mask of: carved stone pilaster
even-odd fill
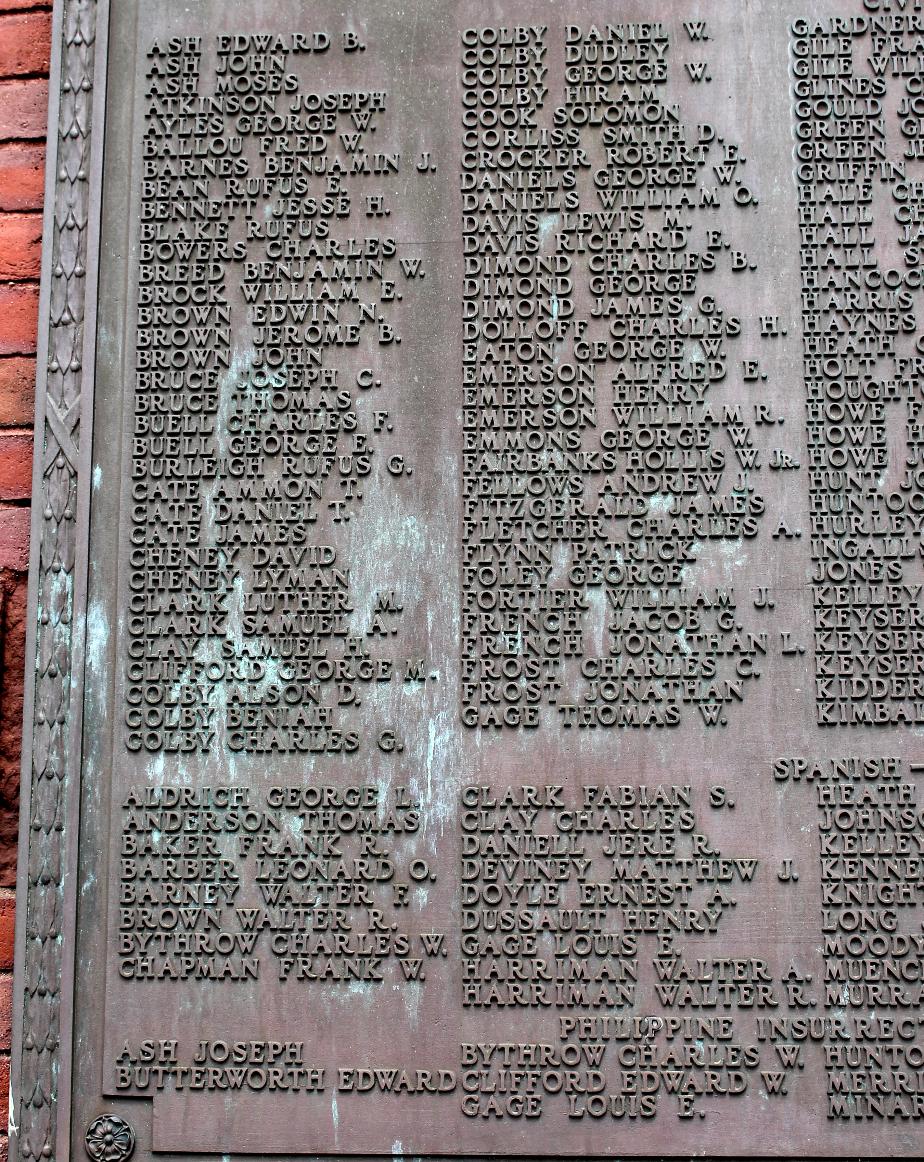
[[[46,189],[53,205],[46,219],[43,310],[40,322],[33,541],[32,608],[37,610],[31,699],[32,719],[24,731],[33,741],[24,754],[22,867],[19,894],[21,1010],[17,1013],[19,1058],[12,1067],[16,1084],[11,1111],[11,1146],[22,1159],[54,1159],[57,1155],[58,1082],[61,1063],[61,1011],[66,952],[62,938],[66,880],[65,807],[80,769],[71,744],[80,706],[75,705],[75,591],[77,568],[80,425],[84,372],[86,290],[91,209],[91,141],[98,0],[59,0],[54,25],[60,65],[51,82],[61,81],[49,104],[57,123],[49,125]]]

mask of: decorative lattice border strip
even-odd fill
[[[86,480],[91,427],[95,325],[95,277],[101,141],[93,137],[94,123],[100,119],[103,82],[98,63],[104,47],[109,0],[55,0],[47,155],[43,272],[38,348],[29,641],[26,686],[17,918],[17,960],[11,1093],[10,1158],[45,1160],[68,1158],[69,1031],[73,949],[64,928],[73,931],[73,890],[79,782],[87,528]]]

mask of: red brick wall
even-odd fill
[[[42,226],[43,178],[51,15],[51,0],[0,0],[0,1162],[5,1162],[11,1014],[18,792],[21,731],[24,638],[32,455],[32,431],[38,291]]]

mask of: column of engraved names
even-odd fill
[[[215,713],[194,670],[193,658],[205,643],[224,637],[230,578],[219,550],[208,543],[203,485],[220,470],[215,439],[220,374],[230,365],[231,317],[225,283],[230,263],[229,228],[230,207],[221,182],[232,146],[221,125],[195,115],[177,125],[177,91],[195,106],[200,83],[202,39],[194,36],[153,45],[146,55],[145,127],[142,135],[135,364],[131,439],[128,652],[125,719],[127,747],[132,751],[208,752],[215,743]]]
[[[758,535],[764,512],[758,425],[781,422],[764,404],[754,405],[753,421],[740,397],[761,378],[756,359],[730,360],[744,322],[704,289],[720,270],[745,279],[754,265],[713,224],[719,210],[755,214],[758,199],[744,179],[746,158],[710,124],[687,125],[667,94],[670,35],[660,22],[562,28],[467,29],[463,33],[463,237],[466,254],[463,308],[463,705],[467,725],[538,726],[542,704],[554,705],[564,728],[676,726],[695,707],[706,726],[723,725],[758,673],[769,635],[746,629],[734,587],[713,583],[717,548],[738,552]],[[545,41],[562,35],[565,60],[563,100],[541,121],[549,85]],[[780,334],[776,320],[760,320],[765,338]],[[498,91],[511,94],[507,110],[497,108]]]
[[[383,390],[382,369],[402,341],[393,315],[404,298],[400,286],[423,275],[420,261],[399,261],[399,244],[387,228],[391,180],[402,171],[401,149],[381,136],[379,152],[369,149],[370,134],[386,128],[387,91],[359,86],[321,92],[302,82],[308,64],[337,52],[359,61],[361,45],[355,32],[285,35],[218,34],[204,59],[201,40],[155,42],[150,51],[143,166],[135,436],[132,451],[132,617],[129,626],[128,746],[134,750],[269,753],[354,753],[363,742],[352,721],[366,691],[399,677],[423,681],[422,662],[397,666],[392,646],[404,607],[378,561],[383,589],[359,594],[344,549],[350,521],[360,512],[369,481],[378,496],[404,473],[401,457],[391,456],[386,471],[377,445],[400,425],[381,407],[362,417],[356,398]],[[201,93],[201,60],[215,61],[210,93]],[[178,70],[184,85],[161,79]]]
[[[397,242],[388,227],[389,207],[385,184],[402,170],[402,151],[387,137],[389,95],[384,89],[359,87],[321,93],[293,72],[308,50],[325,70],[330,53],[340,51],[357,60],[361,45],[355,34],[343,34],[338,45],[326,34],[271,38],[267,54],[261,37],[224,37],[220,70],[237,78],[264,74],[268,90],[279,93],[273,116],[248,120],[256,148],[245,189],[255,197],[246,221],[247,259],[240,288],[251,342],[247,365],[232,387],[228,412],[229,439],[255,459],[246,481],[222,481],[213,494],[218,544],[235,559],[245,581],[241,610],[242,654],[266,676],[234,689],[229,703],[229,747],[252,753],[355,753],[362,738],[349,719],[369,688],[393,681],[393,655],[380,647],[397,632],[403,604],[393,591],[374,594],[368,610],[343,548],[346,532],[367,496],[389,487],[376,473],[379,440],[396,426],[384,409],[363,421],[356,396],[383,387],[369,365],[381,365],[401,341],[392,314],[400,301]]]
[[[924,686],[921,675],[924,617],[921,601],[921,486],[889,448],[914,443],[921,408],[916,311],[920,278],[908,253],[896,264],[894,247],[876,233],[883,205],[907,199],[906,160],[895,156],[887,117],[888,83],[876,53],[875,25],[892,27],[910,17],[794,21],[791,36],[802,287],[803,374],[806,394],[817,720],[821,725],[906,725],[924,722]],[[904,403],[908,419],[903,442],[896,430]]]
[[[903,105],[892,80],[917,70],[916,59],[904,56],[907,35],[924,31],[919,14],[899,13],[793,21],[791,39],[802,278],[803,367],[807,404],[817,722],[821,725],[910,726],[922,722],[920,510],[924,497],[914,473],[920,436],[919,275],[913,233],[889,225],[913,220],[916,183],[908,180],[912,147],[899,157],[894,146]],[[915,779],[921,767],[883,755],[802,763],[818,806],[824,977],[824,1022],[811,1035],[823,1043],[828,1118],[834,1120],[903,1120],[921,1117],[920,975],[921,816]]]
[[[680,1119],[707,1116],[700,1099],[737,1097],[755,1088],[764,1095],[787,1093],[801,1059],[775,1044],[765,1046],[767,1018],[790,1006],[809,1005],[764,959],[720,936],[726,914],[752,906],[759,860],[723,852],[707,837],[691,786],[607,784],[570,788],[560,785],[506,787],[472,786],[462,792],[461,940],[463,1005],[468,1009],[500,1010],[528,1041],[462,1045],[464,1112],[469,1116],[538,1116],[555,1110],[573,1120],[652,1118],[671,1104]]]
[[[555,123],[573,126],[593,165],[579,176],[580,210],[562,215],[557,246],[580,257],[586,318],[575,322],[575,356],[593,364],[608,384],[598,392],[600,419],[584,504],[601,520],[606,539],[577,549],[570,577],[606,595],[604,632],[585,650],[577,695],[559,707],[565,726],[674,726],[695,708],[701,725],[723,725],[759,672],[770,642],[767,632],[752,633],[744,620],[740,593],[714,565],[732,554],[739,564],[759,534],[767,510],[760,483],[765,465],[758,433],[781,421],[764,403],[747,403],[749,392],[764,379],[754,358],[735,360],[749,322],[710,283],[719,275],[747,282],[756,264],[734,239],[738,223],[753,228],[759,200],[748,179],[744,149],[711,123],[689,123],[668,88],[671,81],[699,85],[706,65],[680,64],[676,36],[705,37],[707,24],[680,27],[654,23],[566,26],[564,103],[555,112]],[[760,318],[761,337],[773,342],[780,332],[778,319]]]
[[[205,983],[234,997],[237,984],[249,990],[268,977],[277,1004],[287,998],[302,1010],[312,991],[323,989],[328,1005],[340,990],[420,990],[429,973],[438,972],[448,954],[443,932],[424,931],[412,887],[436,878],[416,855],[415,841],[422,817],[404,785],[386,792],[371,784],[333,786],[325,783],[275,785],[261,795],[247,787],[220,785],[195,788],[169,783],[129,788],[121,802],[116,940],[119,987],[137,988],[150,982]],[[266,1027],[246,1025],[253,992],[243,1010],[233,1006],[235,1041],[220,1021],[193,1037],[189,1021],[156,1041],[142,1028],[119,1037],[106,1073],[113,1094],[154,1096],[158,1091],[305,1093],[333,1088],[335,1071],[319,1063],[319,1046],[297,1026],[303,1040],[266,1040]],[[338,1090],[361,1090],[351,1068],[336,1069]],[[453,1088],[454,1074],[441,1070],[440,1086]]]
[[[830,1015],[824,1046],[828,1118],[846,1120],[875,1118],[904,1121],[924,1117],[924,1041],[920,1021],[924,951],[921,916],[924,897],[924,816],[915,784],[906,780],[923,768],[907,769],[900,759],[885,758],[857,763],[830,761],[813,787],[819,814],[825,1013]]]
[[[575,159],[561,135],[553,136],[537,122],[547,94],[546,27],[466,28],[461,34],[463,151],[462,166],[464,281],[463,302],[463,453],[462,668],[464,721],[471,726],[538,726],[540,702],[555,700],[559,660],[579,654],[586,600],[571,587],[550,587],[554,553],[573,538],[583,538],[590,530],[563,464],[568,450],[579,456],[580,430],[593,420],[592,375],[558,359],[573,308],[569,257],[550,251],[544,217],[562,206],[565,190],[573,187]],[[504,92],[504,108],[497,108],[498,92]]]
[[[393,443],[381,448],[402,425],[387,409],[389,380],[400,346],[400,303],[424,272],[421,260],[407,257],[388,221],[404,159],[388,125],[389,95],[356,66],[338,89],[328,85],[327,53],[359,63],[364,46],[354,32],[327,32],[158,39],[147,50],[141,159],[136,372],[130,470],[131,564],[125,721],[129,750],[165,755],[195,751],[225,762],[228,752],[269,755],[267,773],[279,778],[280,756],[349,755],[373,741],[357,711],[370,692],[399,676],[414,684],[425,679],[422,657],[396,667],[394,658],[403,602],[392,580],[398,561],[367,553],[355,573],[348,558],[362,537],[348,534],[368,503],[386,506],[405,469]],[[418,989],[446,955],[443,933],[428,931],[417,883],[434,884],[437,875],[412,851],[421,816],[407,786],[335,785],[303,761],[284,786],[227,785],[200,765],[183,771],[181,787],[167,767],[156,784],[123,788],[112,918],[120,990],[163,981],[234,985],[271,979],[293,999],[311,986]],[[111,1073],[120,1091],[178,1087],[210,1069],[217,1077],[195,1088],[233,1089],[217,1055],[205,1065],[177,1060],[154,1078],[139,1047],[128,1045]],[[278,1088],[323,1089],[323,1079],[300,1058]],[[414,180],[425,184],[432,169],[417,166]],[[265,1071],[253,1069],[253,1089],[266,1082]]]

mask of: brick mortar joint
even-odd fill
[[[48,74],[47,70],[35,70],[19,73],[5,74],[0,74],[0,82],[11,82],[20,81],[25,82],[38,80],[43,81],[48,81]]]

